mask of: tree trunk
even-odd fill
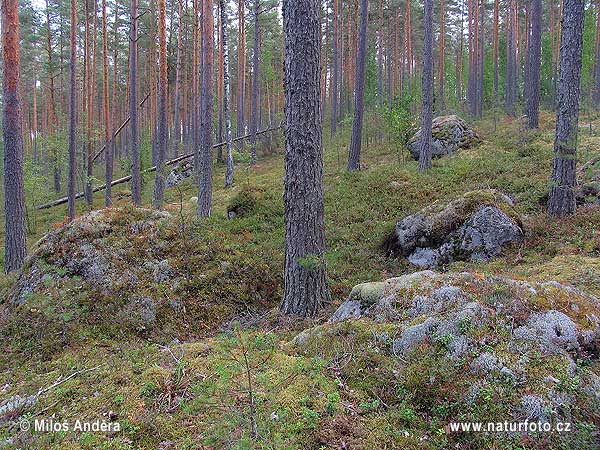
[[[382,37],[383,27],[383,1],[379,0],[379,15],[377,35],[377,57],[378,75],[378,79],[377,90],[379,107],[381,108],[383,105],[383,41]]]
[[[113,171],[113,148],[111,134],[111,120],[109,108],[108,75],[108,55],[107,32],[106,0],[102,0],[102,19],[103,41],[103,90],[104,112],[105,146],[105,154],[106,182],[107,188],[105,192],[105,206],[109,208],[112,204],[112,193],[111,186]]]
[[[229,103],[230,90],[229,81],[229,59],[227,35],[227,28],[228,22],[227,18],[225,0],[220,0],[221,26],[221,38],[223,55],[222,56],[223,88],[224,92],[223,97],[223,111],[225,122],[226,154],[226,162],[225,187],[229,187],[233,185],[234,169],[234,164],[232,150],[232,138],[231,123]]]
[[[77,19],[76,0],[71,0],[71,11],[70,19],[71,23],[70,46],[70,87],[69,110],[70,121],[69,124],[69,148],[68,152],[69,156],[68,179],[68,218],[71,222],[75,217],[76,172],[76,125],[77,121],[76,100],[76,45]]]
[[[141,207],[141,163],[139,141],[138,100],[138,56],[137,52],[138,26],[138,0],[131,0],[130,45],[129,63],[130,75],[129,105],[130,117],[130,136],[131,170],[131,184],[132,198],[134,203],[137,207]]]
[[[183,29],[183,0],[178,0],[178,22],[177,45],[176,68],[175,90],[174,109],[173,132],[173,157],[177,157],[179,153],[179,148],[181,141],[181,120],[180,116],[181,100],[181,71],[182,63]]]
[[[528,45],[528,67],[529,65],[528,76],[529,80],[528,85],[527,113],[528,119],[528,127],[531,129],[538,127],[539,117],[540,83],[541,53],[541,46],[542,28],[541,24],[542,4],[542,0],[532,0],[530,17],[531,23],[531,33]]]
[[[237,137],[241,136],[245,134],[244,113],[244,108],[245,71],[246,69],[245,64],[246,58],[245,49],[246,45],[245,38],[245,0],[238,0],[238,58],[237,81]]]
[[[578,125],[581,68],[582,64],[582,51],[584,12],[584,0],[564,0],[562,19],[562,31],[560,49],[560,61],[558,89],[558,102],[554,151],[554,157],[548,206],[548,213],[552,216],[566,216],[574,213],[576,208],[575,196],[576,172],[576,156]]]
[[[353,126],[351,140],[349,150],[348,171],[360,170],[360,160],[362,137],[362,132],[364,109],[364,92],[365,86],[366,64],[367,33],[368,15],[368,0],[361,0],[360,5],[360,19],[359,44],[357,56],[356,69],[355,101]]]
[[[324,219],[323,157],[322,144],[322,125],[320,111],[320,83],[319,30],[320,0],[283,0],[283,15],[285,39],[285,106],[286,126],[285,187],[284,191],[286,236],[285,243],[284,292],[281,307],[282,313],[313,316],[329,297],[326,278]]]
[[[499,104],[499,28],[499,0],[495,0],[494,4],[493,47],[494,69],[494,79],[493,83],[494,95],[494,118],[496,118],[497,111]]]
[[[439,110],[444,112],[445,108],[445,94],[444,90],[445,66],[445,0],[441,0],[440,21],[439,55],[438,78],[438,92]]]
[[[592,104],[595,110],[600,110],[600,0],[596,0],[596,9],[597,19],[595,41],[595,52],[594,75],[594,85],[592,99]]]
[[[165,161],[167,149],[168,130],[167,101],[167,52],[166,29],[166,0],[158,0],[158,30],[159,52],[159,68],[158,95],[157,134],[156,138],[157,154],[157,158],[153,204],[155,208],[159,209],[163,206],[165,183]]]
[[[507,13],[508,14],[507,21],[506,54],[506,78],[505,101],[505,111],[508,116],[514,117],[516,113],[515,108],[515,103],[514,94],[516,87],[513,85],[517,82],[514,78],[514,74],[516,70],[515,45],[515,38],[514,33],[516,16],[515,18],[515,0],[510,0]]]
[[[338,65],[339,61],[338,52],[338,13],[339,15],[338,6],[338,0],[333,0],[333,14],[332,18],[333,24],[332,51],[332,82],[331,89],[332,93],[331,108],[331,137],[335,137],[338,117],[338,95],[339,79],[338,81],[339,74]]]
[[[199,194],[198,192],[198,208],[197,212],[199,217],[210,217],[212,210],[212,161],[213,139],[213,99],[214,95],[213,76],[213,61],[214,39],[213,28],[214,24],[213,9],[213,0],[204,0],[203,5],[203,24],[202,28],[203,40],[202,91],[202,117],[200,141],[201,148],[200,161]],[[256,130],[253,135],[256,140]]]
[[[57,128],[57,123],[54,80],[54,69],[50,20],[50,10],[49,1],[46,0],[46,32],[48,60],[48,70],[49,108],[49,132],[56,132]],[[61,191],[61,177],[58,150],[56,145],[52,145],[51,154],[53,169],[53,173],[54,189],[57,193]]]
[[[255,164],[257,160],[257,145],[256,134],[258,125],[259,103],[259,66],[260,60],[259,56],[260,50],[260,0],[254,0],[254,40],[253,55],[252,78],[251,106],[250,129],[250,133],[252,136],[250,140],[251,150],[251,164]]]
[[[26,233],[23,166],[24,153],[22,129],[22,111],[20,93],[20,65],[18,0],[2,0],[2,20],[1,27],[2,31],[3,79],[3,121],[4,197],[5,219],[5,254],[4,269],[6,273],[22,268],[26,255]]]
[[[423,172],[427,170],[431,167],[432,151],[431,147],[432,135],[433,93],[433,0],[425,0],[424,7],[424,32],[423,55],[422,98],[423,96],[422,106],[421,143],[419,159],[419,171]]]

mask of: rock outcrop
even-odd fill
[[[176,186],[193,175],[194,171],[194,167],[192,162],[188,160],[182,162],[172,169],[168,175],[166,181],[166,187],[169,188]]]
[[[480,415],[482,402],[503,402],[503,420],[571,420],[579,407],[600,408],[598,389],[600,382],[597,373],[598,346],[600,342],[600,302],[598,298],[557,282],[538,283],[476,273],[438,273],[431,271],[422,271],[374,283],[364,283],[353,288],[348,298],[331,317],[328,323],[303,331],[292,340],[290,347],[296,351],[329,355],[363,355],[368,351],[377,369],[364,370],[363,377],[384,377],[381,367],[393,367],[391,384],[408,392],[422,392],[439,387],[443,397],[449,388],[463,411],[477,404],[476,410]]]
[[[436,204],[404,218],[396,224],[394,231],[384,244],[384,249],[389,256],[405,256],[414,265],[423,268],[435,268],[458,260],[473,261],[485,261],[499,255],[507,244],[521,241],[523,237],[522,225],[510,199],[498,191],[490,190],[482,190],[469,192],[443,206]]]
[[[480,138],[476,131],[469,127],[464,120],[455,115],[449,115],[435,118],[432,123],[432,155],[434,158],[452,154],[460,150],[469,148],[480,142]],[[419,160],[421,137],[421,129],[409,140],[408,147],[414,160]]]

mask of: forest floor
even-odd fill
[[[574,218],[550,221],[543,210],[551,168],[554,125],[551,114],[543,114],[541,130],[525,131],[517,120],[495,123],[487,119],[474,124],[484,139],[481,145],[435,161],[428,174],[418,175],[416,163],[390,141],[373,139],[363,151],[364,170],[347,174],[345,164],[349,128],[343,129],[334,140],[325,139],[325,212],[328,276],[333,300],[317,319],[303,321],[278,319],[276,308],[282,293],[283,241],[283,153],[263,157],[255,167],[237,166],[234,189],[222,188],[223,166],[215,169],[214,216],[201,222],[194,218],[196,189],[190,179],[166,193],[168,221],[154,224],[155,217],[128,208],[130,198],[125,186],[115,189],[115,205],[99,229],[82,227],[83,237],[62,228],[64,207],[38,212],[31,244],[49,230],[59,240],[39,251],[27,270],[44,274],[12,317],[5,301],[0,312],[3,352],[0,364],[0,447],[73,449],[186,448],[359,448],[496,449],[597,448],[600,422],[598,403],[574,400],[571,413],[579,428],[573,435],[524,436],[447,432],[448,421],[505,417],[532,386],[486,387],[477,401],[466,402],[463,395],[474,381],[462,373],[465,363],[450,364],[433,351],[407,363],[390,354],[385,336],[399,332],[394,326],[363,320],[329,326],[326,320],[357,283],[382,280],[416,271],[405,260],[386,257],[380,247],[397,220],[435,202],[446,202],[470,190],[493,188],[511,195],[524,222],[525,240],[488,263],[457,262],[445,268],[451,273],[468,272],[479,277],[505,277],[532,282],[558,281],[600,298],[600,207],[582,206]],[[109,262],[115,282],[99,278],[98,285],[68,273],[89,235],[108,251],[122,255],[119,263]],[[570,396],[580,389],[573,379],[600,374],[598,357],[581,362],[577,377],[571,377],[558,359],[536,355],[527,370],[537,378],[552,375]],[[55,421],[113,420],[122,424],[119,432],[19,431],[22,422],[53,417]],[[157,311],[150,327],[112,315],[131,295],[177,305],[174,312]],[[579,155],[583,163],[600,153],[600,119],[591,123],[596,135],[582,125]],[[293,339],[302,330],[316,326],[330,334],[317,345],[298,346]],[[20,283],[15,276],[1,276],[0,285],[8,299]],[[157,265],[145,272],[146,261],[168,260],[170,276],[157,275]],[[34,399],[10,410],[2,401],[34,395]],[[129,230],[145,221],[152,224],[138,239]],[[227,209],[235,203],[247,210],[228,220]],[[144,187],[146,203],[150,203],[152,179]],[[95,195],[95,209],[103,205],[102,194]],[[590,312],[600,314],[598,304]]]

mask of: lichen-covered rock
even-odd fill
[[[382,246],[389,256],[405,256],[413,265],[423,268],[435,268],[459,260],[484,261],[499,255],[507,244],[521,241],[523,237],[522,225],[510,198],[495,190],[483,190],[469,192],[457,198],[445,206],[433,205],[403,219],[397,223],[392,234]]]
[[[166,187],[169,188],[176,186],[185,180],[190,178],[194,172],[194,167],[191,161],[182,162],[171,170],[166,179]]]
[[[432,157],[439,157],[455,153],[456,151],[469,148],[480,142],[480,138],[476,131],[469,127],[464,120],[455,115],[448,115],[435,118],[432,123]],[[408,147],[414,160],[419,160],[421,137],[421,129],[409,140]]]

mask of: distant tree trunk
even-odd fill
[[[198,76],[199,70],[199,35],[199,24],[198,17],[199,11],[198,0],[193,0],[193,13],[194,17],[193,21],[192,44],[192,127],[192,143],[194,151],[194,157],[193,159],[195,175],[199,173],[200,164],[199,157],[200,145],[198,129],[199,127],[199,89],[200,89]]]
[[[77,15],[76,0],[71,0],[71,13],[70,20],[71,24],[70,45],[70,87],[69,110],[70,121],[69,126],[69,144],[68,191],[68,218],[71,222],[75,217],[76,174],[76,125],[77,121],[76,100],[76,45],[77,23]]]
[[[335,137],[338,117],[338,87],[339,83],[338,78],[339,74],[338,65],[339,58],[338,57],[338,17],[339,13],[338,8],[338,0],[333,0],[333,14],[332,18],[333,24],[332,51],[332,81],[331,90],[332,94],[331,109],[331,137]]]
[[[96,91],[96,71],[97,49],[97,5],[96,0],[93,0],[93,24],[91,57],[88,65],[90,74],[89,75],[88,90],[87,94],[88,99],[86,135],[87,147],[86,181],[85,194],[87,205],[91,206],[93,202],[93,190],[92,186],[93,170],[92,125],[92,119],[94,115],[94,98]],[[86,22],[88,16],[86,14]],[[88,0],[86,0],[86,6]]]
[[[423,172],[427,170],[431,167],[432,151],[431,147],[432,135],[433,93],[433,0],[425,0],[424,7],[424,28],[423,61],[422,94],[423,99],[422,106],[421,143],[419,159],[419,171]]]
[[[540,85],[541,51],[541,44],[542,28],[541,24],[542,6],[542,0],[532,0],[530,17],[531,23],[531,32],[530,39],[528,43],[528,67],[529,65],[528,76],[529,80],[528,87],[527,111],[528,121],[528,127],[531,129],[538,127],[539,115]]]
[[[181,142],[181,121],[180,117],[181,101],[181,71],[182,63],[183,29],[183,0],[178,0],[178,21],[177,44],[176,69],[175,90],[174,109],[173,132],[173,157],[176,158],[179,153],[179,146]]]
[[[594,76],[594,86],[593,90],[592,103],[595,110],[600,110],[600,0],[596,0],[596,9],[597,19],[595,41],[595,53]]]
[[[166,29],[166,0],[158,0],[158,30],[159,52],[159,69],[158,92],[157,137],[156,135],[157,155],[157,168],[155,176],[155,182],[153,203],[154,207],[158,209],[162,208],[164,196],[165,182],[165,161],[167,149],[168,130],[167,101],[167,52]]]
[[[477,46],[478,52],[477,71],[478,69],[477,78],[477,104],[476,109],[477,117],[481,118],[483,115],[484,93],[484,74],[485,52],[484,34],[485,22],[485,0],[480,0],[479,9],[478,43]]]
[[[202,90],[202,119],[200,139],[201,148],[200,163],[199,191],[198,196],[198,208],[197,212],[199,217],[207,217],[211,215],[212,209],[212,159],[213,137],[213,99],[214,95],[213,76],[213,61],[214,39],[213,29],[214,25],[213,8],[213,0],[204,0],[203,5],[203,24],[202,28],[203,40]]]
[[[515,43],[515,32],[515,0],[510,0],[507,13],[508,16],[507,21],[506,54],[506,78],[505,101],[505,111],[508,116],[514,117],[516,113],[515,108],[515,103],[516,99],[514,97],[516,79],[513,77],[516,70]]]
[[[320,0],[283,0],[283,15],[285,39],[285,129],[286,143],[284,200],[285,204],[285,247],[284,294],[280,308],[282,313],[312,317],[329,298],[326,277],[324,221],[324,206],[322,128],[320,109],[320,73],[319,30]]]
[[[234,171],[234,164],[232,150],[232,138],[231,123],[229,103],[230,90],[229,81],[229,59],[227,33],[227,28],[228,22],[227,18],[225,0],[220,0],[221,28],[221,38],[223,55],[222,56],[223,88],[224,92],[223,99],[223,105],[225,124],[226,152],[226,162],[225,187],[229,187],[233,185]]]
[[[566,216],[574,213],[576,208],[575,196],[576,172],[576,157],[581,73],[584,12],[584,0],[564,0],[562,19],[562,31],[560,49],[560,61],[558,89],[558,102],[554,151],[554,157],[548,206],[548,213],[552,216]]]
[[[438,92],[439,110],[442,111],[446,110],[445,105],[444,79],[445,77],[445,1],[441,0],[440,21],[439,55],[438,76]]]
[[[237,137],[245,135],[244,112],[244,108],[245,100],[244,96],[245,82],[245,74],[246,68],[245,64],[246,58],[245,49],[246,45],[245,38],[245,0],[238,0],[238,52],[237,85]]]
[[[477,102],[477,42],[477,24],[478,26],[476,0],[468,0],[468,52],[469,56],[468,71],[467,100],[469,112],[470,116],[476,116]]]
[[[46,0],[46,33],[48,60],[48,71],[49,107],[49,131],[54,133],[57,129],[56,102],[55,100],[54,71],[51,32],[50,17],[50,8],[49,1]],[[54,189],[57,193],[61,191],[61,176],[58,150],[56,145],[52,145],[51,154],[53,169],[53,173]]]
[[[499,104],[499,27],[499,0],[495,0],[494,5],[494,17],[493,40],[494,75],[493,88],[494,90],[494,119],[496,116]]]
[[[130,69],[129,107],[130,119],[130,149],[132,165],[131,168],[132,173],[131,184],[132,198],[134,203],[137,207],[141,207],[141,163],[139,142],[138,103],[138,64],[137,60],[138,18],[138,0],[131,0],[130,45],[129,59]]]
[[[254,0],[254,42],[253,55],[252,78],[251,107],[250,128],[251,164],[255,164],[257,160],[257,133],[259,109],[259,79],[260,47],[260,0]]]
[[[461,0],[460,7],[460,19],[459,34],[458,41],[459,39],[458,52],[456,66],[456,72],[457,82],[456,93],[458,102],[462,104],[463,96],[463,86],[462,81],[463,75],[463,71],[464,35],[464,0]]]
[[[111,131],[111,118],[109,109],[108,72],[108,55],[107,32],[106,0],[102,0],[102,19],[103,41],[103,89],[104,111],[105,149],[106,183],[107,187],[105,191],[105,206],[109,208],[112,204],[112,193],[111,184],[113,176],[113,149]]]
[[[378,76],[378,101],[380,109],[383,105],[383,41],[382,37],[383,29],[383,1],[379,0],[379,15],[377,35],[377,54]]]
[[[368,0],[361,0],[360,5],[360,21],[359,40],[356,67],[356,76],[354,117],[351,140],[349,149],[348,170],[353,171],[360,169],[360,163],[362,136],[362,132],[364,109],[364,92],[365,86],[366,64],[367,33],[368,15]]]
[[[22,127],[22,111],[20,93],[20,60],[19,37],[19,19],[18,0],[2,0],[2,20],[1,27],[2,31],[3,79],[3,140],[5,231],[5,252],[4,271],[8,273],[21,268],[26,257],[26,233],[23,166],[24,154]]]

